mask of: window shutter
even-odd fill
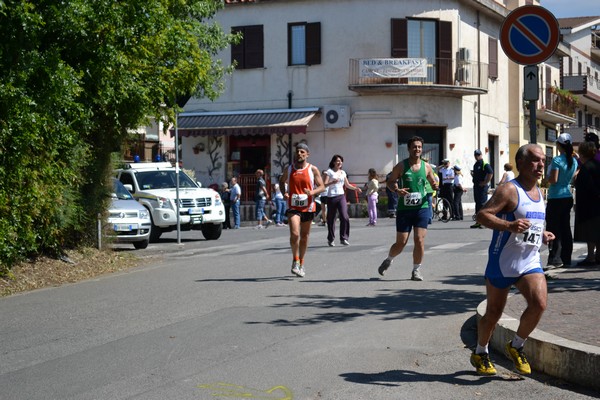
[[[488,41],[488,61],[489,59],[488,74],[489,78],[493,80],[498,79],[498,40],[489,36]]]
[[[255,26],[249,26],[245,27],[245,36],[244,40],[245,52],[245,68],[264,68],[264,46],[263,25],[257,25]]]
[[[391,58],[406,58],[408,55],[408,48],[407,25],[407,19],[391,19]]]
[[[321,26],[320,21],[316,23],[310,23],[306,24],[306,65],[314,65],[321,64]]]
[[[245,61],[244,56],[244,42],[245,38],[243,37],[238,44],[232,44],[231,49],[231,60],[232,64],[237,61],[237,68],[242,69],[244,68]],[[234,27],[231,29],[232,33],[236,33],[243,32],[243,28],[239,27]]]
[[[447,21],[438,21],[438,27],[437,31],[438,41],[438,52],[437,56],[438,60],[436,60],[438,81],[437,83],[451,85],[453,84],[452,73],[452,23]]]
[[[550,88],[552,84],[551,70],[550,66],[545,66],[545,89],[546,89],[543,94],[545,97],[545,105],[548,109],[552,106],[551,97]]]

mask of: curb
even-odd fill
[[[535,370],[582,386],[600,390],[600,347],[580,343],[535,329],[528,339],[525,345],[527,357]],[[506,343],[513,338],[519,324],[519,320],[510,316],[503,314],[494,331],[490,344],[493,349],[503,354]],[[486,299],[477,306],[477,322],[481,319],[485,312],[487,304]]]

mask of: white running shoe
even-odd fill
[[[300,265],[299,261],[293,261],[291,271],[291,273],[299,277],[304,277],[305,273],[303,268],[304,267]]]
[[[423,281],[423,277],[419,270],[414,270],[412,271],[411,280],[416,281]]]

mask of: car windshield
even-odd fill
[[[143,190],[174,188],[176,187],[176,174],[174,170],[154,170],[152,171],[141,171],[136,174],[139,186]],[[179,188],[197,188],[198,186],[184,173],[180,170],[179,177]]]
[[[113,193],[118,199],[125,200],[131,200],[134,198],[131,194],[124,186],[121,182],[115,179],[113,179]]]

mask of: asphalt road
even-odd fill
[[[501,398],[590,399],[597,394],[538,373],[523,379],[510,371],[511,365],[503,355],[491,353],[500,374],[495,377],[478,377],[469,363],[470,348],[475,342],[475,308],[484,298],[483,273],[491,231],[469,229],[470,221],[434,224],[429,231],[423,271],[425,282],[410,281],[412,243],[395,261],[382,279],[376,273],[395,235],[393,220],[382,219],[376,228],[364,226],[367,220],[352,220],[350,247],[327,247],[325,228],[314,225],[306,261],[306,278],[292,278],[287,228],[226,230],[219,241],[204,241],[200,232],[183,232],[181,245],[176,244],[175,233],[165,234],[160,243],[135,253],[146,258],[142,267],[76,284],[42,290],[0,299],[0,400],[175,399],[179,400],[227,398],[270,399],[493,399]],[[123,246],[120,251],[134,251],[132,246]]]

